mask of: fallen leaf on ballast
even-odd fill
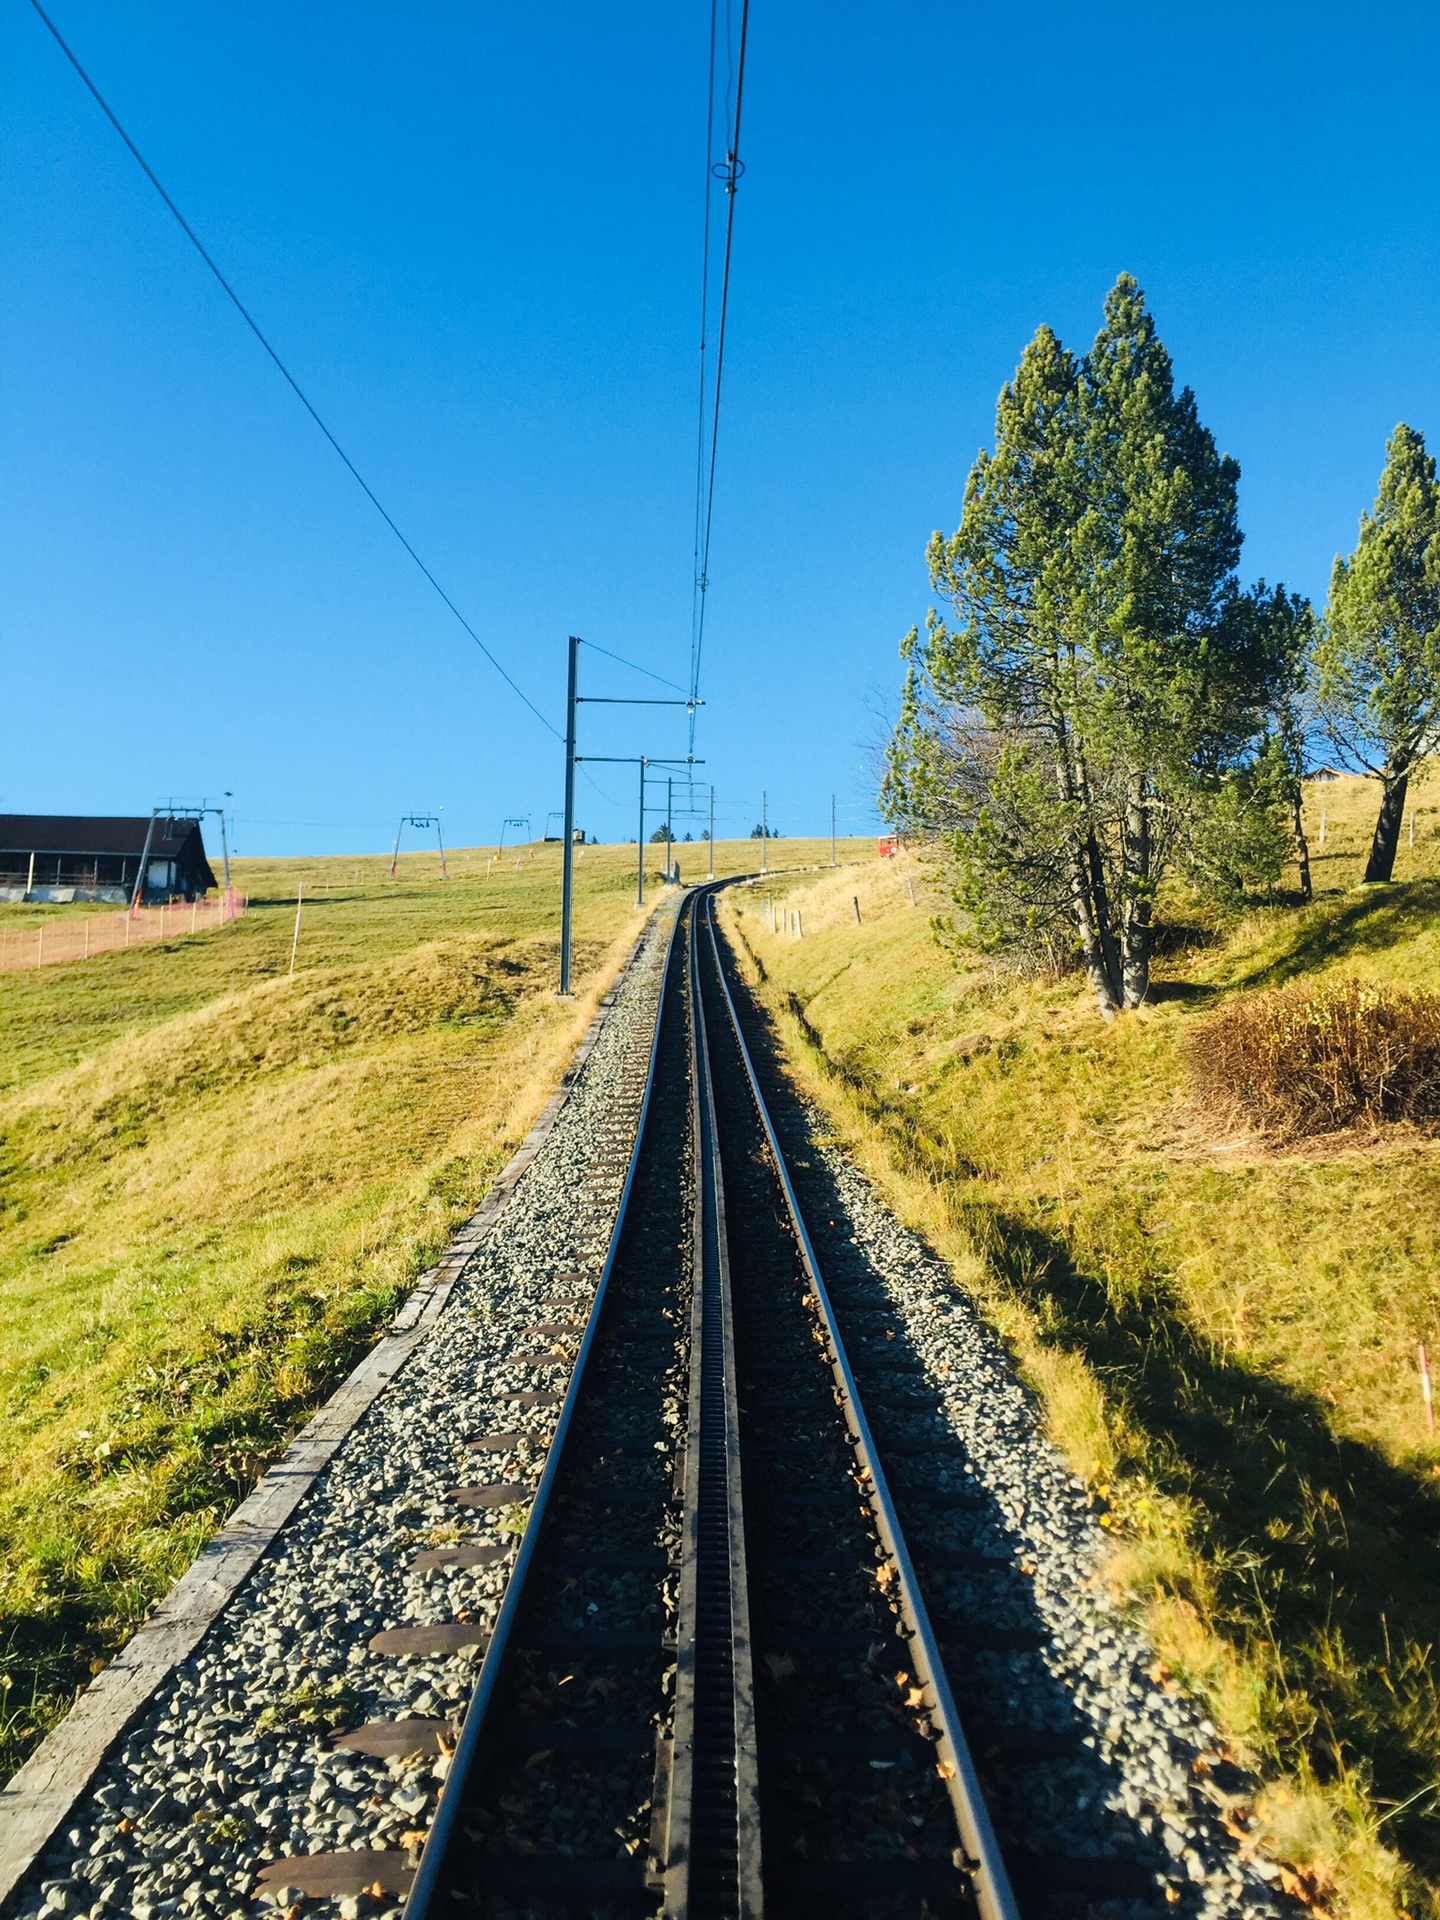
[[[1313,1907],[1319,1904],[1326,1888],[1315,1873],[1309,1870],[1292,1871],[1282,1865],[1279,1876],[1280,1884],[1284,1892],[1291,1898],[1308,1907]]]

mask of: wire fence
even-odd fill
[[[197,900],[87,917],[59,919],[36,928],[0,928],[0,972],[30,969],[50,964],[80,960],[150,942],[179,939],[215,929],[241,916],[248,908],[248,896],[232,888],[209,900]]]

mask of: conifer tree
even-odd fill
[[[1318,693],[1323,721],[1341,756],[1381,783],[1381,801],[1365,875],[1366,882],[1387,881],[1392,877],[1410,779],[1440,744],[1440,494],[1434,457],[1427,454],[1422,434],[1401,423],[1391,436],[1374,511],[1362,516],[1356,549],[1348,561],[1336,556],[1322,635],[1317,649]]]
[[[907,825],[937,813],[956,856],[956,893],[984,942],[1037,938],[1068,922],[1105,1015],[1140,1004],[1148,990],[1155,890],[1197,815],[1252,757],[1279,675],[1275,623],[1258,596],[1238,592],[1237,463],[1218,453],[1188,389],[1176,394],[1170,362],[1135,280],[1122,274],[1105,302],[1105,322],[1086,360],[1076,362],[1047,326],[1038,331],[998,402],[994,453],[981,452],[970,475],[958,532],[933,536],[928,553],[932,582],[955,611],[952,623],[931,614],[924,641],[911,635],[906,691],[881,797],[892,818]]]

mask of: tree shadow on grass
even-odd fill
[[[1383,953],[1432,926],[1440,912],[1440,880],[1424,879],[1404,883],[1361,889],[1346,895],[1338,905],[1321,906],[1291,926],[1289,943],[1283,953],[1254,963],[1246,971],[1236,974],[1228,984],[1241,987],[1274,987],[1345,957]]]
[[[1147,1003],[1178,1002],[1201,1005],[1220,999],[1225,989],[1213,984],[1181,979],[1152,979],[1146,997]]]
[[[1302,1750],[1319,1779],[1335,1779],[1342,1766],[1369,1778],[1378,1801],[1395,1806],[1385,1837],[1428,1880],[1440,1876],[1440,1843],[1430,1790],[1440,1777],[1440,1700],[1429,1656],[1440,1639],[1440,1491],[1372,1447],[1334,1432],[1323,1401],[1249,1368],[1196,1334],[1170,1290],[1154,1281],[1125,1298],[1075,1265],[1064,1242],[977,1200],[965,1206],[967,1226],[1008,1287],[1039,1317],[1052,1344],[1083,1357],[1142,1440],[1140,1466],[1163,1491],[1187,1503],[1216,1583],[1218,1629],[1277,1675],[1279,1747],[1293,1765]]]

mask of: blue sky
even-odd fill
[[[1204,420],[1241,464],[1245,570],[1323,596],[1331,560],[1373,496],[1388,431],[1402,417],[1440,443],[1440,153],[1432,114],[1440,15],[1431,4],[973,7],[908,0],[754,0],[699,752],[716,784],[721,831],[748,830],[765,788],[781,831],[822,830],[835,792],[843,826],[870,828],[874,748],[898,680],[896,642],[928,604],[924,540],[957,520],[965,474],[1026,340],[1042,320],[1083,349],[1117,271],[1136,273]],[[699,0],[428,4],[52,0],[55,22],[350,453],[489,646],[558,723],[570,631],[682,681],[687,663],[707,6]],[[246,853],[381,850],[402,811],[444,805],[447,841],[493,840],[503,816],[559,807],[561,754],[426,587],[230,308],[28,5],[0,13],[0,277],[0,468],[6,716],[0,810],[145,811],[158,800],[232,791]],[[592,753],[684,752],[683,715],[590,707],[582,744]],[[594,767],[579,814],[604,839],[634,832],[631,770]],[[647,691],[592,655],[591,692]]]

